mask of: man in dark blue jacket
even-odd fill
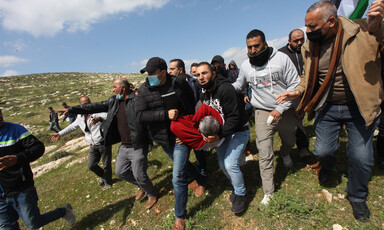
[[[37,204],[38,200],[38,196],[34,185],[33,174],[30,167],[30,162],[34,161],[42,156],[45,150],[44,144],[40,141],[21,125],[4,121],[1,109],[0,110],[0,190],[1,194],[0,199],[0,229],[19,229],[18,220],[20,216],[26,226],[31,229],[37,229],[47,224],[60,218],[64,218],[72,227],[75,223],[76,217],[70,204],[67,204],[62,207],[41,215]]]

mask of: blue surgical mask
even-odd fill
[[[121,100],[123,99],[124,93],[124,91],[122,94],[120,90],[119,94],[116,95],[116,99],[120,101]]]
[[[161,80],[159,80],[158,75],[152,75],[147,77],[148,79],[148,83],[149,81],[150,86],[156,87],[157,86],[161,83]]]

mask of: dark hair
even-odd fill
[[[293,32],[298,31],[299,31],[304,34],[304,32],[300,29],[296,29],[292,30],[289,34],[289,39],[290,41],[293,33]]]
[[[247,39],[248,39],[260,36],[262,40],[262,42],[265,42],[265,35],[262,31],[255,29],[251,31],[247,34],[246,40]]]
[[[52,107],[48,107],[49,110],[53,110],[53,108]]]
[[[198,63],[193,63],[192,62],[191,67],[197,67],[198,65]]]
[[[67,105],[66,102],[63,102],[62,105]]]
[[[120,78],[119,81],[119,85],[121,86],[125,86],[127,90],[128,89],[130,88],[130,84],[126,78]]]
[[[209,63],[205,61],[201,62],[200,62],[197,67],[204,65],[207,65],[209,68],[211,73],[216,72],[212,65]]]
[[[182,69],[183,73],[185,73],[185,64],[183,60],[179,59],[173,59],[169,62],[171,63],[172,62],[177,62],[177,67],[178,69]]]

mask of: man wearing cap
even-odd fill
[[[199,185],[195,190],[195,196],[202,195],[204,191],[205,180],[194,166],[189,161],[190,147],[184,144],[176,144],[176,137],[170,132],[170,125],[171,121],[175,120],[180,116],[194,114],[195,110],[195,105],[193,91],[185,79],[179,76],[172,76],[167,73],[167,64],[162,58],[154,57],[148,60],[146,66],[139,72],[143,73],[147,71],[148,75],[145,82],[140,86],[135,107],[137,118],[139,122],[147,124],[152,138],[155,142],[161,146],[166,154],[173,160],[173,182],[175,198],[175,222],[174,229],[184,229],[185,225],[186,211],[186,206],[188,195],[188,175],[196,180]]]

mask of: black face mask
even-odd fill
[[[256,54],[253,54],[253,55],[248,52],[248,55],[250,64],[260,67],[266,64],[270,56],[270,52],[271,54],[269,47],[266,47],[264,50]]]
[[[226,76],[226,69],[221,67],[217,67],[216,66],[215,71],[217,74],[222,74],[220,75]]]
[[[325,40],[326,34],[322,34],[321,31],[328,22],[328,20],[322,27],[316,30],[311,32],[307,32],[306,34],[308,39],[312,42],[316,42],[320,43]]]
[[[211,88],[212,88],[212,87],[214,83],[211,78],[206,84],[200,86],[204,89],[207,90]]]

